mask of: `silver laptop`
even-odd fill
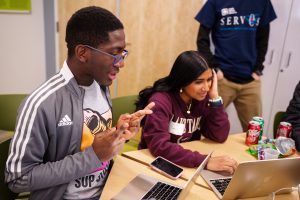
[[[200,174],[220,199],[231,199],[250,198],[263,196],[267,196],[271,193],[276,191],[282,188],[287,188],[297,186],[300,182],[300,172],[299,168],[300,164],[300,156],[295,158],[291,158],[268,160],[260,160],[244,162],[239,164],[237,169],[232,177],[227,174],[216,173],[206,170],[202,170]],[[287,193],[293,191],[288,189],[281,192],[282,193]]]
[[[140,174],[130,181],[128,185],[118,194],[111,199],[113,200],[146,200],[144,199],[156,200],[160,199],[165,200],[177,199],[180,200],[184,199],[196,182],[196,180],[199,176],[200,172],[206,165],[211,155],[211,152],[199,166],[191,177],[186,183],[183,187],[174,185],[168,183],[146,175]]]

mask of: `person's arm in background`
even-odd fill
[[[224,77],[223,72],[219,69],[219,65],[214,56],[210,48],[210,37],[211,29],[206,27],[202,25],[200,25],[197,38],[197,48],[200,53],[205,57],[208,62],[209,66],[212,68],[214,68],[217,73],[217,76],[219,80],[223,79]]]
[[[213,68],[218,69],[218,64],[214,57],[214,56],[210,48],[210,37],[211,29],[206,27],[202,25],[200,25],[197,37],[197,48],[200,53],[205,57],[208,62],[209,66]]]
[[[293,96],[286,111],[286,113],[283,119],[283,121],[286,121],[292,124],[292,131],[291,138],[295,140],[297,151],[299,151],[300,153],[300,82],[299,82],[295,89]]]
[[[270,30],[270,26],[269,24],[267,25],[262,27],[258,26],[256,36],[256,42],[257,56],[256,63],[254,67],[252,76],[255,80],[259,80],[260,78],[259,76],[263,75],[262,70],[263,72],[264,67],[263,62],[265,61],[265,57],[268,47],[269,34]]]

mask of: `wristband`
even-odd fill
[[[213,107],[218,107],[223,105],[223,102],[222,97],[219,96],[219,97],[211,99],[209,99],[209,101],[208,106]]]

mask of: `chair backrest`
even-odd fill
[[[274,118],[273,127],[273,137],[276,138],[277,129],[279,124],[282,120],[285,114],[285,113],[284,111],[280,111],[276,113]]]
[[[17,115],[17,111],[22,101],[27,95],[28,94],[1,94],[0,97],[0,130],[13,131],[14,131],[16,122]],[[4,182],[4,173],[6,161],[8,156],[8,152],[11,139],[10,137],[9,139],[5,139],[5,140],[0,142],[0,189],[1,199],[6,200],[16,199],[15,198],[19,194],[15,194],[9,190],[7,186]]]
[[[4,176],[5,166],[8,155],[9,146],[10,144],[11,138],[5,141],[1,142],[0,143],[0,180],[0,193],[1,199],[6,200],[11,200],[16,198],[17,196],[17,194],[15,194],[9,190],[7,186],[4,181]]]
[[[137,95],[128,95],[130,96],[125,96],[113,98],[112,100],[112,104],[113,120],[112,125],[115,126],[118,120],[120,115],[122,114],[129,113],[133,113],[135,110],[135,102],[137,99]]]
[[[15,125],[16,123],[17,111],[21,102],[27,95],[25,94],[4,94],[0,95],[0,130],[14,131]]]
[[[120,115],[123,114],[128,113],[132,113],[134,112],[136,108],[135,106],[135,102],[137,99],[137,95],[129,95],[131,96],[127,96],[117,97],[112,99],[113,121],[112,125],[115,126]],[[120,153],[128,151],[137,150],[139,142],[140,142],[141,134],[141,128],[139,132],[140,133],[138,133],[126,143],[125,144],[122,152]]]

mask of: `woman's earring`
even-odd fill
[[[180,89],[180,93],[184,92],[182,91],[184,90]]]

